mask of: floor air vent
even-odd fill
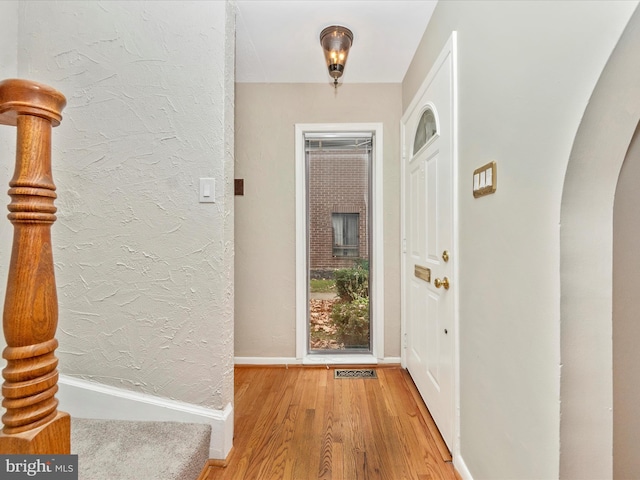
[[[334,379],[351,378],[371,378],[376,379],[377,377],[376,371],[373,369],[334,369]]]

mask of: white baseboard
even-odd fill
[[[464,461],[460,455],[457,455],[453,462],[456,470],[460,476],[464,480],[474,480]]]
[[[379,363],[379,360],[371,354],[346,354],[330,353],[328,354],[321,354],[307,355],[303,360],[303,364],[308,365],[374,365]]]
[[[72,417],[96,419],[138,421],[171,421],[176,422],[209,424],[212,428],[209,458],[222,460],[226,458],[231,449],[233,440],[233,407],[230,402],[223,410],[211,409],[177,401],[129,391],[61,375],[58,382],[59,390],[57,394],[60,410],[69,413]]]
[[[233,362],[237,365],[298,365],[302,364],[302,360],[294,357],[235,357]]]
[[[386,357],[382,359],[379,359],[379,363],[382,364],[395,364],[400,365],[401,363],[401,357]]]
[[[350,355],[328,354],[326,355],[311,355],[303,359],[298,359],[294,357],[235,357],[234,361],[236,365],[308,365],[319,364],[323,365],[328,364],[401,364],[401,357],[387,357],[379,359],[369,355]]]

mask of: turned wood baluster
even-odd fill
[[[2,387],[3,403],[7,413],[2,417],[4,427],[0,436],[0,454],[68,454],[70,450],[70,416],[57,410],[58,402],[56,398],[58,375],[57,367],[58,361],[54,353],[58,343],[55,337],[58,318],[58,309],[51,241],[51,226],[56,219],[54,201],[56,195],[51,170],[51,128],[59,125],[66,100],[62,94],[45,85],[23,80],[10,79],[0,82],[0,124],[17,126],[17,143],[15,172],[10,184],[9,220],[15,226],[3,317],[3,326],[7,347],[2,354],[8,363],[3,372],[4,383]]]

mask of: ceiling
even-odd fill
[[[401,83],[436,5],[436,0],[237,0],[236,77],[236,82],[261,83],[333,83],[325,66],[319,35],[323,28],[330,25],[342,25],[352,30],[354,38],[343,77],[341,81],[352,83]]]

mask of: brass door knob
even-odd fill
[[[448,290],[450,286],[449,280],[447,277],[443,277],[443,279],[436,278],[434,281],[434,284],[436,288],[440,288],[442,287],[446,290]]]

